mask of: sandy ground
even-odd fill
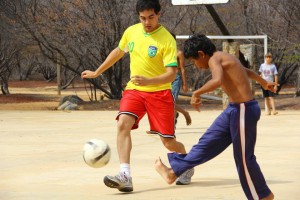
[[[133,131],[132,135],[133,145],[131,163],[134,188],[134,192],[129,194],[121,193],[114,189],[108,188],[103,184],[103,177],[108,174],[113,175],[117,173],[119,167],[116,149],[116,123],[115,119],[116,111],[74,111],[70,112],[58,111],[0,110],[0,125],[1,129],[0,140],[0,199],[7,200],[79,200],[86,199],[91,200],[105,199],[113,200],[117,199],[140,200],[156,199],[167,200],[194,200],[199,199],[212,200],[216,199],[237,200],[246,199],[240,185],[232,155],[232,145],[220,155],[211,161],[197,167],[191,185],[185,186],[167,185],[154,169],[154,161],[160,155],[163,161],[167,163],[166,152],[157,136],[149,136],[144,133],[148,128],[147,118],[142,119],[139,130]],[[293,199],[298,199],[300,195],[300,125],[300,111],[290,110],[283,110],[276,116],[268,116],[262,115],[258,127],[258,138],[256,148],[256,156],[269,186],[278,200]],[[203,111],[199,113],[195,111],[190,111],[194,123],[190,126],[186,126],[183,117],[180,115],[177,130],[177,137],[179,141],[183,142],[188,151],[221,111]],[[82,157],[82,149],[85,142],[93,137],[105,140],[110,146],[112,150],[112,156],[109,164],[102,168],[96,169],[90,167],[85,164]]]
[[[104,101],[91,104],[80,105],[80,110],[71,112],[57,111],[57,107],[61,98],[68,95],[78,95],[88,102],[87,92],[80,86],[75,86],[63,91],[61,96],[57,95],[57,87],[52,83],[30,82],[10,83],[11,96],[0,95],[0,200],[72,200],[115,199],[146,200],[150,199],[173,200],[194,200],[198,199],[211,200],[217,199],[236,200],[246,199],[241,188],[232,155],[232,145],[215,159],[197,167],[191,185],[185,186],[167,185],[154,169],[154,161],[159,155],[165,163],[167,163],[166,152],[158,137],[146,135],[145,131],[149,128],[146,117],[141,121],[140,128],[132,132],[133,147],[132,151],[131,164],[134,187],[134,192],[130,194],[124,194],[103,185],[103,176],[108,175],[115,175],[118,171],[119,167],[116,149],[116,123],[115,118],[118,106],[118,101]],[[276,96],[276,104],[280,114],[276,116],[268,116],[262,115],[258,128],[258,137],[256,149],[256,156],[269,186],[278,200],[293,199],[298,199],[300,195],[300,125],[300,105],[299,98],[293,98],[289,90],[284,90],[282,95]],[[210,101],[205,101],[201,113],[193,111],[188,104],[189,100],[184,98],[180,100],[184,107],[189,110],[193,121],[192,126],[186,126],[184,119],[180,115],[177,130],[177,137],[179,141],[183,142],[188,150],[193,146],[223,108],[220,102]],[[82,149],[85,142],[93,137],[105,140],[110,146],[112,150],[111,160],[107,166],[99,169],[91,168],[84,163],[82,156]],[[256,96],[262,108],[264,107],[263,98]]]

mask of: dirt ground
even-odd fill
[[[190,185],[186,186],[167,185],[154,169],[154,162],[159,156],[167,164],[167,150],[163,148],[160,139],[156,136],[144,134],[150,128],[146,117],[141,120],[139,129],[132,131],[132,140],[131,169],[134,187],[134,191],[129,194],[123,194],[114,189],[108,188],[103,184],[103,176],[108,175],[115,175],[119,169],[119,164],[116,143],[116,111],[119,101],[104,101],[93,103],[85,103],[80,106],[80,111],[65,112],[56,110],[61,98],[67,95],[77,95],[89,102],[84,88],[78,86],[62,91],[62,95],[58,96],[55,84],[51,83],[26,82],[9,84],[11,95],[5,96],[0,94],[0,200],[80,200],[84,199],[93,200],[148,200],[152,199],[161,200],[239,200],[246,199],[240,184],[232,154],[233,150],[231,146],[214,159],[195,168],[195,174]],[[300,183],[300,128],[299,124],[300,118],[299,99],[293,98],[288,89],[283,91],[287,94],[282,94],[276,97],[279,115],[273,116],[262,115],[258,125],[258,137],[255,150],[256,158],[263,172],[268,185],[275,195],[275,199],[281,200],[290,199],[299,199],[300,193],[299,187]],[[204,101],[203,112],[194,111],[188,104],[189,98],[181,98],[181,104],[191,111],[192,125],[186,126],[184,119],[180,114],[176,130],[176,138],[183,143],[188,152],[223,109],[220,101]],[[97,169],[87,166],[84,162],[82,156],[83,143],[93,138],[104,139],[111,147],[111,159],[107,166]],[[258,100],[263,107],[263,99],[257,95]]]
[[[85,101],[79,107],[80,110],[117,110],[119,106],[119,100],[107,100],[90,102],[89,95],[85,88],[83,83],[77,83],[65,90],[61,91],[61,95],[57,95],[57,87],[55,82],[31,81],[14,81],[9,83],[10,95],[4,95],[0,94],[0,110],[56,110],[59,105],[62,98],[69,95],[77,95]],[[300,110],[300,98],[294,98],[294,88],[283,88],[279,95],[275,97],[277,110]],[[222,110],[222,102],[215,100],[202,99],[203,103],[202,110]],[[179,100],[179,104],[187,110],[193,110],[189,103],[189,97],[180,96]],[[264,108],[264,101],[259,90],[257,90],[256,97],[261,107]],[[99,92],[98,99],[100,99],[100,94]]]

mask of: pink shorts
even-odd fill
[[[150,126],[150,131],[153,133],[159,134],[160,136],[170,138],[175,138],[175,129],[174,131],[175,124],[174,115],[175,111],[174,104],[174,100],[172,95],[171,90],[166,90],[154,92],[145,92],[134,90],[126,90],[123,92],[123,96],[120,103],[120,107],[118,115],[116,119],[118,119],[121,114],[126,114],[134,116],[136,119],[135,123],[132,128],[137,130],[139,122],[143,117],[147,113]]]

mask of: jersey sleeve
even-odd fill
[[[118,46],[119,48],[120,49],[125,52],[127,53],[129,51],[128,42],[128,34],[129,30],[127,29],[126,29],[120,41]]]
[[[177,61],[177,51],[176,42],[171,36],[169,40],[170,41],[166,44],[166,48],[163,57],[164,66],[169,67],[176,67],[178,66]]]

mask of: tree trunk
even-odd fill
[[[298,97],[300,96],[300,66],[298,66],[297,76],[296,85],[296,89],[295,96]]]
[[[3,80],[1,77],[0,82],[1,90],[3,95],[9,95],[10,93],[8,87],[8,81],[7,80]]]

